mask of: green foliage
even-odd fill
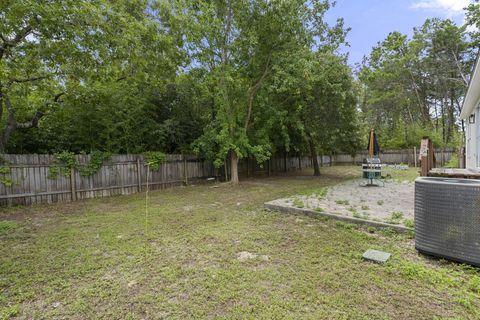
[[[12,186],[14,182],[13,181],[10,177],[0,177],[0,183],[4,184],[6,187],[10,187]]]
[[[324,187],[320,187],[322,188],[314,188],[305,190],[298,193],[299,195],[312,196],[317,197],[315,198],[321,199],[325,198],[328,193],[328,188]]]
[[[5,175],[11,172],[10,168],[5,166],[0,166],[0,175],[1,173],[0,179],[0,183],[1,183],[7,187],[11,187],[13,185],[13,181],[10,177],[6,177]]]
[[[294,198],[292,203],[293,205],[294,206],[298,208],[303,208],[305,207],[304,202],[301,198],[296,198],[298,197]]]
[[[4,136],[8,146],[0,145],[1,152],[6,148],[10,152],[47,152],[66,150],[78,153],[84,150],[104,149],[125,146],[128,142],[131,149],[145,144],[125,135],[131,134],[136,137],[153,140],[154,134],[146,132],[142,125],[157,124],[152,115],[158,114],[154,108],[155,101],[144,107],[148,99],[155,100],[156,90],[165,91],[165,84],[175,78],[177,65],[183,62],[181,38],[177,33],[178,23],[173,22],[176,18],[169,14],[170,6],[158,1],[101,1],[71,0],[51,2],[28,0],[2,2],[2,23],[0,27],[0,77],[2,81],[0,88],[0,99],[3,108],[8,99],[12,106],[11,111],[4,108],[1,131],[9,133]],[[118,144],[109,138],[124,138]],[[22,130],[39,126],[41,130]],[[161,131],[160,124],[155,129]],[[67,108],[59,108],[60,104]],[[49,117],[42,117],[48,113]],[[171,128],[177,127],[174,123]]]
[[[92,151],[90,154],[90,159],[88,163],[84,165],[82,165],[76,164],[75,166],[81,176],[90,176],[98,172],[98,170],[102,167],[103,163],[109,159],[111,155],[109,153],[98,151]]]
[[[336,227],[339,228],[343,229],[350,230],[358,229],[358,225],[352,224],[353,223],[348,223],[341,221],[336,221],[335,224]]]
[[[331,5],[329,1],[313,1],[307,5],[302,2],[284,2],[271,6],[266,1],[256,1],[247,2],[238,1],[224,2],[213,2],[195,1],[195,10],[191,10],[186,2],[182,5],[188,17],[187,35],[191,37],[190,45],[197,50],[195,70],[207,73],[200,81],[206,88],[211,109],[209,122],[205,126],[203,134],[192,146],[195,152],[215,161],[217,167],[223,165],[226,158],[236,159],[252,156],[260,163],[268,159],[276,149],[289,150],[292,145],[296,152],[305,150],[307,134],[304,129],[304,118],[311,111],[302,109],[306,101],[314,109],[318,105],[316,116],[321,117],[325,114],[343,110],[344,105],[353,106],[351,90],[342,83],[351,83],[350,70],[343,59],[332,53],[346,39],[342,21],[331,27],[323,21],[323,16]],[[315,93],[320,86],[324,93],[332,92],[330,101],[319,101],[322,96]],[[341,129],[334,133],[330,130],[326,137],[351,137],[356,135],[342,135]],[[315,136],[315,143],[319,145],[323,138]],[[326,131],[315,128],[315,132],[322,133]],[[225,43],[217,39],[230,39]],[[220,60],[216,52],[222,52]],[[313,52],[312,47],[316,47],[318,52]],[[338,119],[330,114],[329,119]],[[332,79],[326,79],[330,73]],[[332,103],[334,98],[338,104]]]
[[[5,166],[0,166],[0,174],[6,174],[11,172],[10,168]]]
[[[55,154],[56,161],[62,164],[63,164],[63,166],[51,167],[49,171],[49,178],[52,179],[56,178],[58,173],[59,173],[63,176],[69,176],[72,168],[75,169],[77,168],[77,163],[74,152],[64,151],[62,151],[62,152]]]
[[[402,212],[395,211],[390,214],[390,215],[386,220],[385,218],[385,222],[391,224],[399,224],[401,223],[404,216]]]
[[[0,221],[0,235],[6,234],[12,230],[16,229],[18,226],[18,224],[13,221],[8,221]]]
[[[98,171],[102,166],[104,162],[110,158],[110,153],[103,152],[99,151],[93,151],[89,154],[90,158],[89,162],[85,164],[81,164],[77,162],[76,155],[72,152],[66,151],[62,151],[62,152],[55,154],[56,161],[58,165],[50,167],[48,174],[48,179],[56,179],[59,174],[66,177],[70,175],[72,169],[77,170],[81,176],[91,176],[98,172]]]
[[[403,223],[406,227],[410,228],[414,228],[414,220],[412,219],[404,219]]]
[[[153,151],[149,151],[149,152],[144,153],[145,163],[149,166],[152,171],[158,171],[160,168],[161,164],[165,162],[166,160],[166,156],[164,153],[160,152]]]
[[[398,32],[392,32],[372,50],[370,56],[365,59],[359,72],[359,78],[363,86],[363,98],[361,105],[365,137],[371,126],[376,128],[380,143],[384,149],[397,149],[418,146],[422,137],[427,136],[433,139],[435,147],[458,146],[458,137],[464,135],[458,119],[461,108],[461,102],[467,86],[467,79],[476,57],[476,37],[463,26],[457,26],[451,19],[426,19],[422,26],[414,29],[412,38]],[[471,25],[475,25],[479,20],[473,5],[469,9]]]
[[[447,163],[445,163],[444,167],[449,168],[459,168],[459,162],[458,155],[454,153],[451,158]]]

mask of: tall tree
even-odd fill
[[[305,50],[295,55],[295,62],[289,65],[276,75],[275,80],[276,95],[280,98],[277,102],[286,110],[285,117],[290,123],[290,136],[297,136],[295,142],[296,146],[303,145],[313,159],[314,176],[320,175],[320,165],[317,159],[318,153],[329,154],[341,151],[353,153],[358,149],[359,135],[357,117],[357,94],[351,71],[346,62],[346,57],[339,56],[328,50],[313,52]]]
[[[115,83],[137,75],[139,69],[152,66],[148,61],[162,57],[153,69],[159,74],[167,69],[174,70],[176,49],[166,26],[158,22],[159,13],[156,9],[156,3],[144,0],[129,1],[123,0],[119,1],[99,0],[94,1],[72,0],[57,1],[7,0],[2,2],[0,33],[0,122],[3,126],[0,132],[0,152],[4,151],[13,133],[18,129],[36,128],[41,118],[57,109],[59,103],[69,95],[77,95],[87,90],[96,81]]]
[[[222,164],[228,155],[231,169],[231,182],[238,183],[238,160],[252,153],[259,163],[271,156],[272,144],[268,135],[268,130],[259,130],[263,125],[257,122],[270,123],[276,113],[272,112],[267,98],[259,98],[267,89],[270,77],[280,68],[286,57],[294,57],[298,51],[314,46],[316,40],[320,46],[327,38],[333,37],[333,33],[323,20],[324,14],[331,4],[327,1],[281,1],[275,2],[260,0],[252,1],[236,0],[212,1],[194,1],[192,6],[181,5],[183,12],[187,11],[189,50],[193,56],[193,67],[208,70],[208,79],[211,90],[213,105],[212,120],[201,139],[197,143],[197,150],[213,155],[217,165]]]
[[[467,75],[473,61],[472,49],[465,26],[456,26],[451,20],[427,19],[420,28],[415,28],[411,39],[397,32],[393,32],[373,49],[369,57],[365,58],[359,73],[359,78],[364,86],[365,98],[362,108],[366,122],[378,128],[383,141],[390,147],[409,147],[417,144],[422,135],[431,135],[437,145],[451,145],[458,129],[457,116],[460,111],[461,101],[467,85]]]

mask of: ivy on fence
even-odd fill
[[[159,171],[160,167],[161,164],[166,161],[166,156],[163,152],[155,151],[148,151],[150,152],[145,152],[144,155],[145,163],[149,166],[152,171]]]
[[[103,163],[109,159],[111,155],[109,153],[98,151],[92,151],[90,154],[90,161],[85,164],[79,164],[74,153],[66,151],[55,154],[56,161],[57,165],[50,168],[48,175],[48,179],[56,179],[59,174],[63,176],[69,176],[72,168],[78,171],[81,176],[90,176],[96,173],[102,167]]]
[[[9,167],[1,166],[0,167],[0,175],[1,173],[0,179],[0,183],[1,183],[7,187],[9,187],[13,185],[13,180],[9,177],[5,176],[5,175],[10,173],[11,171]]]

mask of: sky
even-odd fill
[[[350,46],[342,50],[350,52],[349,63],[352,65],[361,61],[363,56],[369,54],[373,46],[384,39],[391,31],[398,31],[411,37],[413,28],[421,26],[426,19],[435,17],[446,18],[450,18],[458,24],[462,24],[464,20],[465,16],[463,8],[467,6],[471,0],[337,0],[336,6],[328,11],[326,15],[326,20],[330,23],[334,23],[338,17],[343,17],[345,21],[345,26],[351,28],[347,38]]]

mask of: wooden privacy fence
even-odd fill
[[[398,164],[402,163],[412,165],[415,163],[415,149],[406,149],[404,150],[387,150],[381,151],[379,156],[382,162],[382,163],[393,164]],[[332,164],[344,164],[361,163],[364,158],[368,158],[368,153],[366,150],[356,154],[355,157],[347,154],[338,154],[333,156],[332,160]],[[436,166],[439,167],[445,165],[451,159],[453,155],[457,154],[457,150],[448,148],[450,149],[435,149]],[[417,148],[416,153],[417,160],[416,163],[419,164],[418,158],[419,154],[419,150]]]
[[[136,155],[132,154],[111,156],[96,173],[90,176],[82,176],[77,170],[73,169],[66,175],[60,174],[53,178],[49,172],[51,168],[60,166],[54,155],[43,155],[31,154],[29,155],[2,155],[4,162],[3,167],[9,168],[8,173],[2,174],[3,178],[8,177],[12,183],[0,183],[0,205],[47,203],[70,201],[89,198],[100,197],[122,194],[131,194],[144,190],[146,185],[147,168],[143,155]],[[150,189],[156,189],[182,185],[189,181],[214,176],[214,167],[210,162],[199,160],[194,157],[178,155],[167,155],[166,160],[157,172],[150,170],[148,182]],[[76,160],[80,165],[88,163],[90,159],[90,155],[77,155]]]
[[[90,176],[82,176],[78,170],[72,169],[64,175],[60,174],[53,177],[49,170],[59,167],[58,161],[54,155],[25,154],[27,155],[2,155],[2,168],[8,168],[8,172],[0,174],[0,206],[21,205],[27,205],[41,203],[66,202],[89,198],[131,194],[145,190],[147,169],[143,155],[130,154],[122,155],[113,155],[105,162],[97,172]],[[198,159],[194,156],[172,155],[167,155],[165,162],[160,165],[160,170],[156,171],[150,170],[148,183],[150,189],[157,189],[183,185],[191,181],[196,181],[212,177],[224,176],[225,168],[215,169],[211,162]],[[254,159],[242,159],[239,163],[239,172],[240,176],[268,175],[272,172],[283,172],[312,167],[312,157],[302,157],[280,154],[263,164],[258,164]],[[91,160],[89,155],[75,155],[76,161],[79,165],[85,165]],[[319,163],[328,164],[330,157],[326,156],[318,156]],[[6,183],[6,178],[10,179],[11,183]],[[230,176],[230,171],[227,164],[227,171]]]
[[[0,206],[20,204],[24,205],[72,201],[82,199],[134,193],[145,190],[147,169],[143,155],[129,154],[111,156],[96,173],[90,176],[83,176],[75,169],[70,170],[67,174],[54,177],[49,173],[51,168],[60,166],[54,155],[2,155],[3,162],[2,167],[7,168],[7,172],[0,172]],[[157,189],[177,186],[211,177],[224,176],[225,168],[215,169],[211,162],[198,159],[194,156],[172,155],[167,155],[165,162],[160,165],[160,171],[150,171],[148,183],[151,189]],[[239,174],[245,177],[263,175],[269,175],[274,172],[285,172],[304,169],[312,167],[312,157],[279,153],[263,164],[258,164],[254,159],[242,159],[239,163]],[[367,157],[367,153],[360,153],[354,157],[344,154],[317,157],[319,165],[327,165],[361,163],[363,158]],[[414,150],[394,150],[392,151],[383,151],[380,156],[383,163],[414,163]],[[441,166],[446,162],[450,160],[455,151],[451,149],[436,151],[437,166]],[[76,155],[76,161],[81,165],[87,164],[90,160],[90,155]],[[227,171],[230,176],[230,170],[227,162]]]

